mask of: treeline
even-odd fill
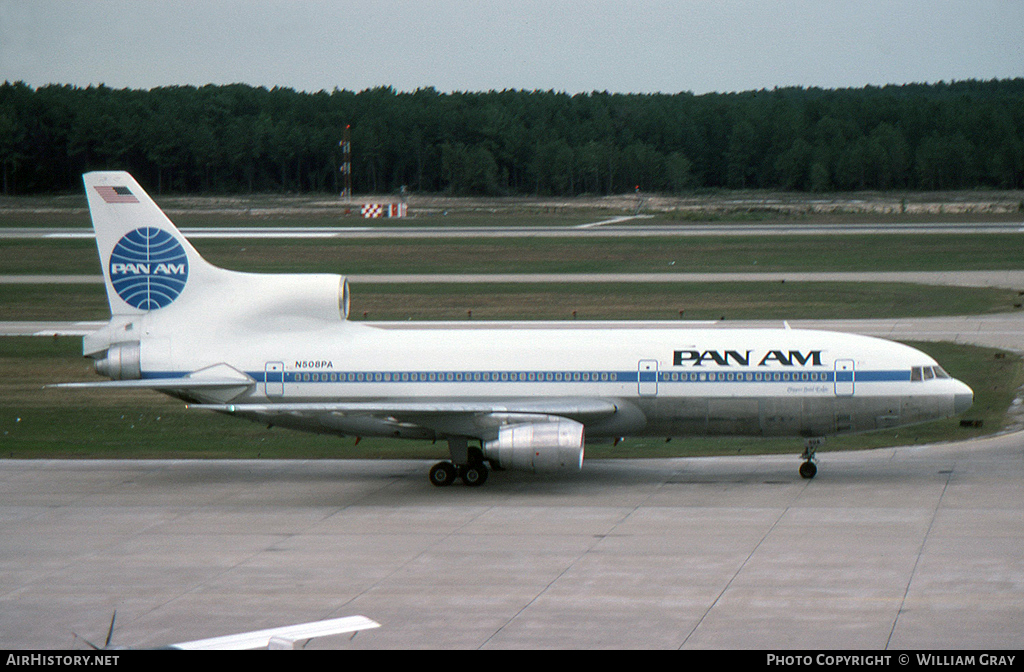
[[[338,192],[343,185],[340,142],[345,125],[351,125],[352,185],[355,193],[409,191],[499,195],[529,194],[560,195],[624,193],[634,190],[675,193],[706,188],[760,188],[808,191],[903,189],[1024,188],[1024,79],[841,89],[788,88],[728,94],[577,94],[518,91],[444,94],[429,87],[404,94],[388,88],[310,93],[236,85],[137,90],[53,85],[34,89],[20,82],[0,85],[0,159],[4,195],[77,190],[83,171],[124,168],[156,193]]]

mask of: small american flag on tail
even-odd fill
[[[132,194],[128,187],[120,186],[95,186],[96,190],[106,203],[139,203],[138,199]]]

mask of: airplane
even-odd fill
[[[280,650],[290,650],[304,647],[311,639],[339,634],[353,633],[353,637],[360,631],[381,627],[380,623],[361,615],[351,616],[271,628],[171,644],[160,648],[183,650],[252,650],[257,649]],[[81,639],[93,650],[116,650],[124,647],[112,644],[116,615],[116,610],[111,620],[104,644],[100,647],[74,633],[76,640]]]
[[[186,401],[188,405],[274,426],[343,436],[446,440],[451,458],[431,466],[427,476],[435,486],[484,484],[491,469],[573,473],[582,469],[586,443],[634,437],[741,435],[805,438],[799,475],[814,478],[816,453],[825,437],[919,423],[961,414],[973,404],[972,388],[948,375],[934,359],[909,346],[867,336],[787,328],[731,328],[674,322],[350,322],[348,280],[337,274],[255,274],[223,269],[206,262],[129,173],[104,171],[83,176],[111,313],[108,325],[83,338],[83,353],[109,381],[67,383],[62,388],[149,388]]]

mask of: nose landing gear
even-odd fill
[[[801,457],[804,461],[799,468],[799,473],[802,478],[806,479],[810,479],[814,478],[817,472],[817,468],[814,462],[817,449],[824,444],[825,439],[822,437],[814,437],[805,439],[804,451]]]

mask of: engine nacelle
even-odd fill
[[[95,366],[97,373],[104,375],[114,380],[120,380],[137,379],[141,377],[140,343],[136,342],[124,342],[111,344],[107,349],[103,358],[96,359]]]
[[[497,462],[502,468],[530,471],[538,473],[562,470],[580,471],[584,457],[584,426],[576,421],[560,418],[549,421],[505,426],[499,430],[498,439],[483,442],[483,450],[486,457]]]
[[[328,321],[348,319],[350,305],[350,290],[347,278],[334,274],[239,274],[233,278],[235,294],[239,299],[235,314],[247,322],[253,319],[279,319],[289,324],[296,318],[306,318]],[[208,299],[218,305],[224,300],[215,295],[207,295]],[[218,308],[223,313],[225,308]]]

